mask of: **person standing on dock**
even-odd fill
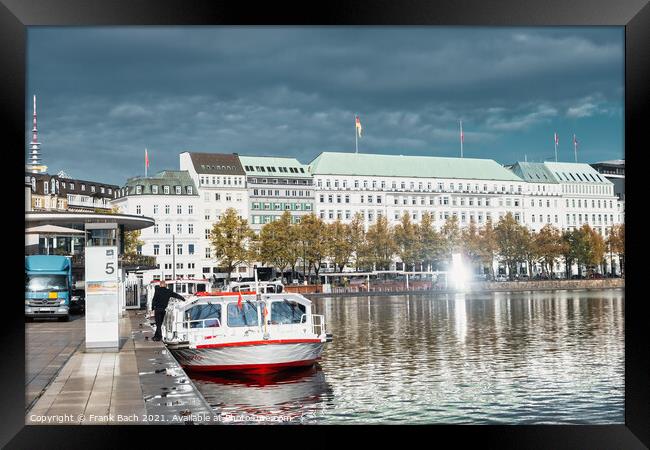
[[[185,298],[178,294],[166,288],[166,282],[162,280],[159,285],[155,287],[154,295],[152,301],[152,306],[155,316],[156,330],[152,340],[156,341],[160,341],[162,338],[161,326],[165,316],[166,310],[170,297],[177,298],[181,300],[185,300]]]

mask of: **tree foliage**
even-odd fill
[[[215,222],[211,230],[210,237],[210,242],[213,252],[213,257],[219,265],[227,269],[227,281],[229,282],[231,274],[237,266],[250,261],[255,258],[255,250],[256,246],[251,244],[255,239],[255,235],[249,226],[247,220],[238,216],[237,211],[233,208],[228,208],[222,216],[221,220]]]

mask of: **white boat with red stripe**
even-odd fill
[[[332,341],[332,334],[327,332],[324,316],[312,313],[312,302],[302,295],[293,293],[219,292],[215,293],[200,293],[184,301],[176,300],[170,301],[163,325],[163,339],[169,349],[183,367],[192,371],[214,372],[233,371],[262,374],[294,367],[311,366],[321,357],[325,343]]]

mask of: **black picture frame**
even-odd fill
[[[650,75],[650,7],[647,0],[566,0],[526,1],[451,0],[434,2],[421,0],[351,2],[341,1],[279,5],[272,2],[263,3],[160,0],[0,0],[0,79],[1,119],[7,130],[3,135],[3,154],[9,161],[10,170],[5,171],[8,206],[5,210],[3,227],[6,233],[18,237],[14,250],[17,259],[25,219],[20,209],[24,194],[21,179],[24,167],[25,132],[26,26],[181,25],[449,25],[493,26],[557,26],[612,25],[625,27],[625,143],[627,164],[626,191],[628,205],[639,196],[639,180],[641,168],[642,136],[647,117]],[[220,427],[217,435],[239,440],[243,445],[312,445],[332,447],[348,442],[336,439],[330,431],[351,431],[364,441],[379,442],[389,437],[418,445],[453,442],[455,446],[471,442],[498,448],[618,448],[632,449],[650,447],[649,354],[640,278],[642,268],[638,264],[640,249],[635,238],[641,228],[629,206],[626,212],[626,227],[633,243],[626,250],[626,293],[631,293],[625,308],[625,425],[587,426],[406,426],[393,430],[389,427],[373,427],[358,434],[349,427],[330,427],[325,431],[311,427]],[[21,278],[18,260],[4,265],[7,284],[11,288],[4,300],[3,346],[0,373],[2,396],[0,445],[10,448],[92,447],[96,448],[143,445],[169,445],[168,437],[179,435],[179,426],[156,427],[126,426],[24,426],[24,323],[19,301],[20,289],[14,280]],[[181,427],[183,445],[199,445],[199,438],[207,438],[219,446],[215,427]],[[277,439],[276,433],[287,434]]]

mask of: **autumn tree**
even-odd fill
[[[519,236],[520,242],[520,251],[522,259],[526,264],[528,276],[532,276],[532,269],[540,258],[540,253],[537,244],[535,233],[524,226],[523,225]]]
[[[356,213],[353,217],[348,227],[348,231],[350,235],[350,241],[351,247],[355,260],[355,269],[358,270],[360,265],[359,263],[363,258],[363,253],[365,242],[365,230],[363,217],[361,213]]]
[[[250,228],[246,219],[240,218],[234,208],[228,208],[219,221],[215,222],[211,230],[210,237],[210,242],[213,252],[213,257],[221,267],[226,268],[227,274],[227,280],[228,284],[230,280],[230,274],[234,271],[236,267],[255,258],[252,248],[251,243],[255,238],[255,234]]]
[[[546,274],[552,274],[555,260],[561,256],[562,252],[562,236],[560,231],[555,227],[547,223],[535,236],[536,244],[542,264],[542,271]]]
[[[261,229],[256,245],[259,261],[263,263],[270,263],[282,273],[291,265],[294,255],[291,248],[296,245],[292,238],[292,232],[291,215],[289,211],[285,211],[279,219],[265,224]]]
[[[427,212],[422,215],[420,223],[417,227],[417,250],[418,260],[422,262],[423,265],[429,265],[429,267],[438,262],[440,258],[442,244],[440,235],[435,229],[433,222],[433,216]]]
[[[493,280],[494,278],[493,262],[497,254],[499,248],[498,246],[496,232],[491,219],[487,219],[486,224],[480,229],[479,234],[480,254],[481,260],[484,265],[489,267],[490,276]]]
[[[516,263],[522,259],[522,240],[523,228],[514,218],[509,211],[499,222],[495,229],[496,239],[500,255],[505,261],[509,269],[509,278],[512,279],[516,271]]]
[[[345,266],[348,264],[354,249],[354,238],[350,232],[350,225],[342,223],[338,218],[335,222],[327,225],[328,229],[328,234],[331,238],[330,255],[338,272],[342,272]]]
[[[413,270],[418,257],[418,245],[417,226],[411,221],[411,217],[409,213],[405,211],[402,216],[399,223],[393,227],[393,234],[398,254],[404,265],[404,270],[408,270],[407,267],[413,267]]]
[[[580,230],[582,234],[584,242],[584,264],[590,268],[594,266],[601,266],[603,262],[606,248],[605,241],[601,235],[587,224],[584,224]]]
[[[612,251],[618,255],[619,263],[619,269],[622,275],[624,272],[625,242],[625,229],[624,224],[618,224],[612,226],[609,233],[608,242]]]
[[[374,224],[369,227],[366,236],[366,242],[365,249],[370,260],[377,270],[388,270],[392,259],[394,255],[398,250],[394,240],[393,235],[389,227],[387,218],[381,215]]]
[[[329,230],[323,220],[312,213],[311,214],[303,216],[298,228],[299,239],[310,271],[312,267],[318,279],[319,272],[322,263],[329,255],[330,249]]]
[[[479,231],[474,220],[470,220],[468,227],[464,228],[461,233],[461,239],[463,252],[470,261],[475,265],[481,261],[481,241]]]
[[[459,251],[461,247],[461,232],[458,223],[458,218],[454,215],[450,215],[441,228],[440,233],[441,242],[440,255],[441,258],[447,261],[451,261],[451,255]]]

